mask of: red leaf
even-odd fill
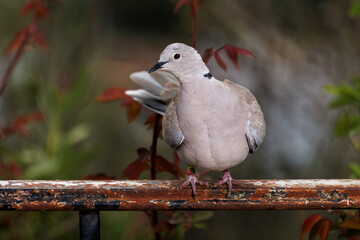
[[[116,178],[117,177],[107,175],[103,173],[98,173],[100,174],[86,175],[81,179],[88,180],[115,180]]]
[[[342,223],[340,225],[341,228],[350,229],[356,229],[360,230],[360,222],[353,217],[353,218],[348,219],[346,220]]]
[[[220,53],[224,48],[226,52],[226,53],[237,69],[239,69],[238,56],[239,55],[245,55],[253,57],[255,57],[256,56],[249,51],[245,49],[239,48],[238,47],[227,44],[222,47],[216,50],[212,49],[214,48],[209,48],[205,50],[202,58],[205,63],[206,64],[212,56],[215,56],[216,60],[218,64],[222,69],[226,71],[227,69],[226,63],[224,61],[220,54]]]
[[[158,154],[155,158],[156,164],[156,168],[157,172],[160,172],[165,171],[171,173],[173,176],[178,177],[185,177],[185,176],[181,169],[174,164],[170,162],[161,156],[159,155]]]
[[[240,48],[233,46],[232,46],[235,50],[238,55],[244,55],[252,57],[256,57],[254,54],[249,51],[250,50]]]
[[[38,112],[36,112],[23,115],[19,117],[14,120],[14,125],[25,125],[31,122],[36,121],[41,121],[45,119],[45,116],[42,111],[41,113],[40,111]]]
[[[204,52],[202,59],[206,65],[208,61],[209,61],[210,57],[214,55],[215,51],[215,49],[213,48],[207,48]]]
[[[137,159],[126,167],[121,176],[121,178],[127,178],[131,180],[138,179],[141,173],[145,170],[149,170],[150,168],[148,164],[149,160],[148,155],[149,157],[149,152],[148,150],[144,148],[141,148],[137,150],[139,158]]]
[[[35,112],[33,113],[27,114],[20,116],[13,120],[11,124],[7,126],[0,128],[0,139],[4,139],[10,136],[16,132],[26,137],[30,136],[29,135],[28,131],[25,126],[32,122],[38,122],[43,121],[45,117],[43,113],[41,112]]]
[[[300,239],[304,239],[303,238],[306,234],[307,233],[311,230],[318,221],[323,218],[323,216],[319,214],[312,214],[305,220],[302,227],[302,231]]]
[[[318,232],[321,240],[326,240],[328,237],[329,233],[332,223],[331,219],[325,218],[322,222],[321,224]]]
[[[46,4],[42,1],[38,1],[38,3],[36,7],[36,11],[35,16],[37,19],[45,19],[49,20],[51,17],[51,13],[48,8]]]
[[[12,126],[4,126],[6,127],[2,127],[0,130],[0,140],[3,140],[15,133],[15,132]]]
[[[29,27],[25,27],[25,28],[20,29],[13,39],[11,41],[5,50],[5,55],[8,55],[17,50],[29,36]]]
[[[222,48],[225,48],[226,51],[228,56],[238,70],[239,68],[238,59],[238,55],[245,55],[253,57],[255,57],[256,56],[249,51],[245,49],[239,48],[238,47],[227,44]]]
[[[155,123],[157,115],[157,113],[153,113],[155,114],[150,115],[144,124],[146,126],[148,126],[148,129],[153,129],[155,127]],[[161,136],[160,134],[162,127],[162,116],[160,115],[159,121],[159,125],[158,129],[160,130],[159,132],[159,136]]]
[[[44,50],[47,50],[48,46],[47,42],[44,35],[43,34],[39,29],[37,29],[33,36],[33,37],[38,45]]]
[[[140,160],[144,162],[147,162],[148,160],[149,154],[150,154],[148,150],[144,148],[139,148],[138,150],[137,148],[137,153]]]
[[[25,137],[29,137],[29,133],[26,127],[26,125],[30,123],[35,121],[40,122],[38,121],[43,121],[45,117],[43,113],[41,112],[34,112],[36,113],[32,113],[21,116],[15,119],[15,121],[13,121],[13,126],[14,130]]]
[[[214,55],[217,62],[220,67],[225,71],[227,71],[227,66],[219,53],[219,51],[215,51]]]
[[[150,169],[148,165],[142,162],[141,160],[137,159],[126,167],[121,176],[121,178],[127,178],[131,180],[135,180],[139,178],[140,174],[145,170],[149,170]]]
[[[22,176],[23,174],[23,172],[19,165],[13,162],[10,162],[8,166],[8,167],[10,171],[16,179],[17,178],[18,178]]]
[[[317,235],[319,235],[319,231],[321,223],[324,221],[324,218],[320,219],[311,229],[308,237],[308,240],[315,240]]]
[[[227,44],[226,46],[225,44],[225,49],[227,53],[228,56],[233,63],[238,70],[239,68],[239,66],[238,62],[237,53],[234,47],[231,46]]]
[[[144,124],[146,126],[147,124],[148,128],[149,129],[153,129],[155,125],[156,114],[158,113],[153,113],[155,114],[150,115]]]
[[[136,119],[140,112],[141,108],[141,104],[137,102],[131,97],[126,95],[125,93],[126,89],[122,87],[112,87],[110,88],[105,90],[102,94],[95,98],[96,103],[97,102],[107,102],[114,101],[122,99],[125,99],[123,103],[122,102],[122,106],[126,107],[126,112],[128,120],[128,123],[131,123]]]
[[[131,123],[136,119],[139,114],[142,107],[140,103],[139,103],[134,100],[130,96],[126,96],[125,100],[122,105],[126,107],[126,113],[128,120],[129,125]]]
[[[51,18],[51,14],[45,1],[41,0],[32,0],[34,1],[30,1],[26,4],[24,6],[21,12],[21,15],[25,15],[31,11],[34,11],[35,13],[35,18],[38,19],[49,19]],[[56,3],[58,1],[52,1]]]
[[[24,137],[27,138],[29,137],[29,132],[25,125],[19,124],[20,125],[15,125],[14,127],[15,131]]]
[[[127,95],[125,93],[126,89],[122,87],[113,87],[109,88],[104,91],[97,97],[95,99],[96,102],[105,102],[116,101],[120,99],[124,99]]]
[[[22,9],[21,14],[22,15],[24,16],[25,15],[29,12],[34,10],[36,7],[38,3],[37,2],[39,1],[34,0],[36,1],[30,1],[26,3]]]

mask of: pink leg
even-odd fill
[[[231,194],[232,186],[232,180],[233,180],[230,174],[230,173],[229,169],[223,170],[224,174],[220,181],[218,181],[215,185],[216,187],[221,185],[225,183],[227,184],[228,188],[228,192],[227,196],[229,196]]]
[[[180,187],[179,185],[179,189],[183,188],[190,184],[192,188],[193,196],[194,194],[195,199],[197,199],[196,188],[196,184],[204,185],[209,186],[210,184],[204,181],[199,180],[196,176],[194,167],[190,166],[189,165],[187,172],[188,176],[188,178]]]

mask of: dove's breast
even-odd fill
[[[184,141],[178,149],[178,153],[181,159],[188,164],[207,170],[221,171],[232,167],[238,164],[244,160],[248,154],[249,148],[245,137],[247,122],[249,114],[249,106],[233,90],[217,80],[207,80],[206,84],[202,84],[198,86],[193,86],[188,89],[183,87],[177,105],[177,112],[180,127],[184,135]]]

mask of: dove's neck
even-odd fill
[[[208,79],[212,78],[212,76],[209,71],[209,70],[205,64],[201,59],[201,62],[194,62],[183,68],[177,70],[180,70],[174,74],[178,79],[181,85],[184,86],[196,86],[200,79],[210,80]]]
[[[213,76],[210,80],[207,76],[203,76],[207,74],[205,73],[197,73],[199,74],[187,75],[182,75],[180,80],[179,78],[179,80],[181,87],[181,91],[183,96],[192,97],[196,96],[201,93],[205,91],[206,93],[206,88],[209,87],[209,81],[213,81]]]

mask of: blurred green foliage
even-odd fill
[[[336,97],[331,101],[330,106],[332,108],[345,108],[346,110],[340,117],[335,127],[335,132],[337,136],[347,136],[351,137],[359,133],[360,133],[360,78],[355,78],[353,84],[343,84],[339,86],[326,86],[325,90]]]
[[[357,1],[353,3],[352,4],[349,10],[349,16],[354,18],[355,17],[360,16],[360,1]]]
[[[80,179],[89,172],[87,167],[99,154],[98,146],[103,139],[91,138],[95,127],[89,120],[92,113],[93,98],[96,94],[91,88],[89,72],[83,71],[73,77],[68,84],[55,81],[45,81],[40,77],[29,78],[23,85],[12,86],[8,89],[12,97],[20,100],[15,103],[22,106],[25,112],[34,109],[39,109],[45,113],[45,122],[32,123],[28,126],[30,131],[30,137],[27,139],[15,134],[5,141],[0,141],[0,158],[5,164],[14,163],[21,169],[22,176],[15,176],[19,179]],[[75,239],[79,238],[78,217],[78,212],[0,212],[0,239]],[[101,212],[103,239],[112,239],[115,235],[121,239],[126,237],[133,229],[128,227],[136,220],[132,212]],[[133,240],[145,235],[152,236],[144,232],[134,232]],[[21,226],[21,231],[17,231],[18,227]]]
[[[84,169],[79,166],[85,165],[87,161],[94,158],[96,151],[95,147],[88,144],[85,140],[89,137],[91,129],[89,125],[83,119],[79,119],[82,110],[91,99],[86,99],[84,95],[89,78],[88,74],[83,73],[75,78],[73,85],[66,91],[62,90],[52,81],[42,88],[37,99],[39,107],[46,113],[46,120],[41,129],[36,133],[37,139],[40,143],[26,149],[18,154],[19,162],[26,164],[25,178],[32,179],[51,179],[58,178],[63,179],[70,178],[77,178],[81,175],[85,175]]]
[[[330,103],[330,107],[336,109],[341,109],[342,112],[337,121],[335,125],[335,134],[340,137],[348,137],[351,141],[353,145],[356,150],[360,150],[360,77],[356,77],[351,84],[334,85],[326,86],[325,91],[334,95],[334,99]],[[350,163],[351,177],[354,178],[360,178],[360,165],[356,163]]]

